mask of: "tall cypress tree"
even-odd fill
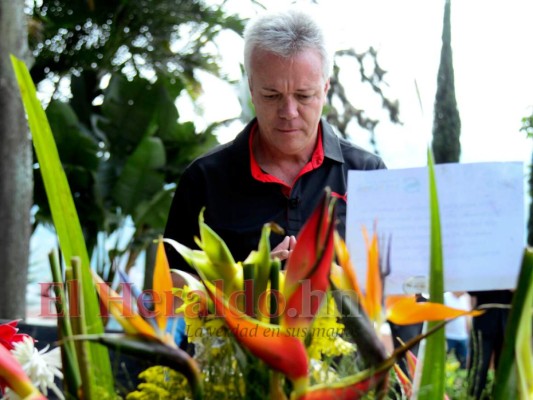
[[[440,163],[459,162],[461,149],[460,144],[460,139],[461,123],[457,105],[455,93],[454,74],[451,43],[451,31],[450,12],[451,0],[446,0],[445,5],[442,36],[442,43],[440,63],[438,74],[437,89],[434,110],[433,137],[432,146],[435,162]]]

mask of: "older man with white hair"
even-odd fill
[[[244,63],[256,116],[232,142],[220,146],[195,160],[184,172],[176,191],[166,227],[165,236],[194,248],[194,236],[198,234],[198,215],[205,206],[204,221],[223,238],[236,260],[244,260],[257,246],[264,223],[274,222],[283,228],[284,235],[271,235],[272,254],[283,260],[289,256],[296,242],[296,236],[313,211],[327,186],[339,200],[337,209],[338,231],[344,236],[346,211],[347,174],[350,169],[367,170],[385,168],[383,161],[377,156],[340,138],[321,116],[330,84],[329,78],[332,67],[332,56],[328,50],[322,28],[309,14],[294,9],[264,14],[248,22],[244,34],[245,45]],[[188,270],[188,266],[172,249],[168,253],[172,267]]]

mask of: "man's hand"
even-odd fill
[[[271,256],[280,260],[285,260],[289,257],[293,250],[296,244],[296,240],[295,236],[286,236],[283,241],[276,246],[271,252]]]

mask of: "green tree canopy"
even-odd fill
[[[124,226],[125,220],[131,218],[135,228],[134,238],[128,252],[131,265],[137,255],[153,238],[162,233],[170,204],[173,187],[186,165],[194,158],[217,143],[212,126],[200,133],[191,122],[180,123],[175,100],[184,90],[194,98],[200,92],[200,85],[195,75],[196,70],[204,70],[216,75],[220,74],[218,52],[213,46],[214,40],[221,31],[228,30],[241,34],[244,23],[236,16],[226,14],[221,7],[210,6],[204,1],[137,0],[133,1],[101,0],[84,1],[44,0],[26,8],[30,19],[30,41],[35,59],[31,71],[34,81],[54,93],[46,110],[69,182],[73,192],[89,249],[95,249],[99,233],[109,236]],[[49,223],[51,219],[39,171],[35,169],[35,185],[36,223]]]

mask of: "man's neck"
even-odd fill
[[[302,169],[310,160],[314,150],[314,146],[297,154],[291,155],[280,154],[278,151],[275,151],[261,142],[260,134],[257,133],[253,139],[253,147],[254,156],[261,169],[269,174],[274,176],[291,186]]]

